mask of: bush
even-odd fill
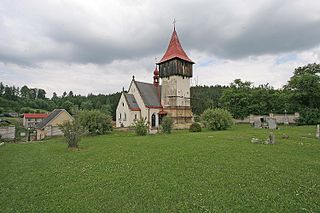
[[[111,116],[105,114],[98,110],[91,110],[89,111],[80,111],[76,116],[79,120],[80,124],[86,129],[87,129],[89,133],[94,135],[95,134],[101,135],[102,134],[109,133],[113,130],[112,125],[112,120]]]
[[[298,125],[315,125],[320,123],[320,109],[305,109],[301,111],[300,116],[298,120]]]
[[[193,123],[189,128],[189,131],[192,132],[201,132],[202,130],[201,125],[198,123],[197,122]]]
[[[71,121],[73,122],[68,121],[60,125],[59,126],[59,127],[64,134],[64,136],[68,145],[68,148],[77,148],[79,147],[79,143],[84,133],[84,128],[83,128],[78,120]]]
[[[210,129],[211,130],[224,130],[228,128],[233,124],[233,120],[232,116],[229,111],[222,109],[216,108],[218,109],[209,109],[205,110],[201,116],[203,122],[206,128]]]
[[[34,113],[34,110],[29,107],[23,107],[20,109],[20,113]]]
[[[142,119],[139,119],[135,121],[133,126],[136,134],[140,136],[144,136],[147,135],[148,130],[148,126],[145,119],[141,118]]]
[[[64,102],[61,106],[61,107],[70,113],[73,112],[71,110],[74,106],[74,105],[70,100],[69,102],[68,100]]]
[[[161,128],[163,133],[170,134],[173,126],[173,121],[171,117],[167,116],[165,117],[164,117],[162,121]]]

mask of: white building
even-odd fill
[[[190,103],[190,79],[193,73],[193,66],[194,62],[187,56],[182,47],[175,29],[174,28],[168,48],[164,55],[154,70],[153,83],[147,83],[136,81],[134,76],[129,87],[128,92],[123,92],[119,101],[116,112],[116,127],[128,127],[132,125],[136,119],[145,118],[151,130],[159,127],[163,116],[169,116],[173,118],[175,128],[187,128],[192,122],[192,115]],[[162,85],[160,86],[159,78],[161,79]]]

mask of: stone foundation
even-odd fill
[[[176,107],[174,108],[165,108],[164,111],[165,111],[169,114],[166,114],[171,117],[173,120],[174,125],[173,126],[174,129],[186,129],[190,127],[190,126],[193,122],[193,114],[190,107]]]

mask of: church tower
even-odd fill
[[[180,128],[178,127],[184,128],[192,123],[192,113],[190,103],[190,79],[193,74],[193,66],[194,62],[189,58],[183,49],[181,45],[175,28],[174,28],[169,45],[164,55],[161,60],[157,63],[159,67],[159,75],[161,79],[161,105],[163,106],[163,110],[167,112],[169,116],[173,118],[175,127]]]

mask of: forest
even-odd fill
[[[315,123],[320,122],[320,64],[315,63],[296,68],[293,75],[282,88],[276,89],[269,84],[254,86],[252,82],[235,79],[230,85],[226,86],[217,85],[213,86],[199,86],[191,87],[191,102],[192,110],[195,115],[200,115],[206,108],[223,108],[229,110],[234,118],[243,118],[251,114],[264,115],[271,113],[290,113],[299,112],[306,119],[306,123]],[[15,112],[23,113],[28,112],[50,111],[56,108],[63,108],[73,114],[78,110],[86,110],[97,109],[103,112],[111,115],[115,120],[115,112],[121,92],[106,95],[102,94],[95,95],[90,93],[87,96],[77,95],[70,91],[59,95],[54,92],[51,98],[46,97],[46,90],[39,88],[30,88],[26,85],[22,87],[9,86],[1,82],[0,85],[0,113]]]

